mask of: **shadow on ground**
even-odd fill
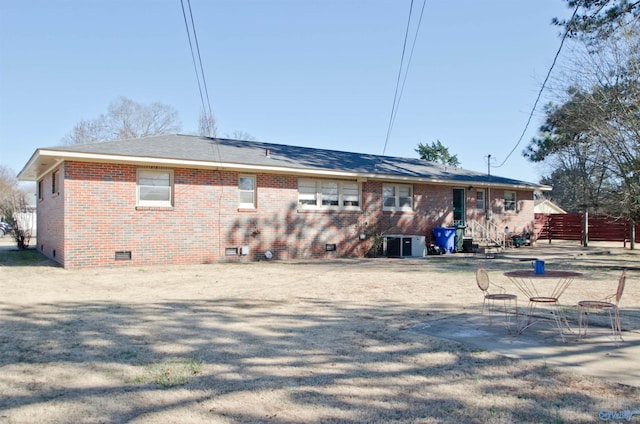
[[[492,337],[500,326],[490,329],[466,315],[437,317],[437,304],[431,313],[388,302],[368,307],[355,303],[299,298],[290,303],[256,299],[238,298],[219,301],[186,301],[149,304],[103,303],[79,303],[45,304],[21,307],[1,303],[0,411],[13,422],[22,422],[20,411],[38,409],[48,412],[48,422],[57,422],[54,403],[67,422],[98,419],[117,423],[177,416],[187,409],[201,420],[296,423],[313,421],[332,422],[593,422],[600,406],[612,392],[621,400],[637,398],[636,388],[608,385],[552,370],[545,362],[518,361],[488,352],[487,347],[459,334],[471,331],[473,340]],[[511,349],[530,349],[526,338],[499,337]],[[440,337],[461,340],[464,344],[443,341]],[[548,355],[549,363],[563,355]],[[436,327],[447,334],[427,331]]]

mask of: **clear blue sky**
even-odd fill
[[[191,0],[209,93],[220,137],[242,130],[260,141],[377,154],[383,152],[399,66],[410,0]],[[179,0],[0,0],[0,164],[19,172],[37,148],[60,145],[63,138],[79,120],[97,118],[120,95],[142,103],[159,101],[177,109],[184,133],[197,131],[200,100]],[[488,153],[495,159],[494,166],[503,162],[521,135],[538,92],[560,42],[560,29],[550,24],[552,17],[569,17],[570,11],[562,0],[427,0],[425,13],[386,155],[417,158],[414,150],[419,142],[430,143],[438,139],[459,159],[463,168],[485,172]],[[490,173],[537,183],[542,170],[526,161],[520,153],[542,122],[541,103],[525,138],[504,166]],[[423,3],[415,0],[415,20]]]

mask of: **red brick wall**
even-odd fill
[[[52,182],[53,172],[46,175],[42,181],[42,192],[38,193],[37,208],[37,249],[46,256],[62,264],[65,262],[64,236],[64,204],[65,182],[63,177],[64,173],[64,166],[60,166],[56,170],[59,174],[57,191],[52,193]]]
[[[174,169],[174,207],[137,207],[136,202],[136,166],[69,162],[67,166],[66,180],[65,238],[68,257],[64,267],[79,267],[117,265],[174,263],[178,264],[201,263],[217,259],[219,252],[219,217],[225,214],[225,207],[230,201],[230,176],[217,172],[202,170]],[[131,251],[131,261],[115,259],[115,251]],[[238,185],[235,179],[233,189]]]
[[[222,260],[261,260],[268,249],[276,259],[363,256],[369,248],[371,240],[359,240],[360,233],[383,232],[389,234],[425,235],[430,241],[433,227],[450,225],[452,221],[452,187],[414,184],[414,212],[382,212],[382,183],[374,181],[362,182],[362,211],[315,211],[298,209],[297,176],[255,173],[257,184],[257,208],[253,210],[238,210],[238,172],[174,168],[174,205],[169,208],[136,207],[136,166],[124,165],[66,162],[63,169],[65,178],[59,196],[45,193],[45,199],[38,203],[39,245],[48,257],[56,250],[56,259],[68,268],[133,265],[206,263]],[[524,194],[518,192],[518,207],[533,220],[533,200],[529,208]],[[248,247],[249,255],[227,256],[224,249]],[[131,260],[115,260],[115,251],[131,251]],[[522,217],[518,215],[505,218],[515,227]],[[336,252],[325,251],[326,244],[336,244]],[[468,210],[472,211],[470,201],[475,192],[469,191]]]
[[[503,210],[504,206],[504,189],[492,189],[491,195],[494,200],[493,204],[494,210],[494,219],[497,225],[503,227],[509,227],[510,231],[516,233],[520,233],[524,230],[532,234],[534,233],[534,206],[533,193],[529,191],[517,190],[507,190],[516,192],[516,212],[505,213]]]

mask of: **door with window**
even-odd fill
[[[465,225],[465,189],[455,188],[453,190],[453,224],[456,226],[461,226]]]

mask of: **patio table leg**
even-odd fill
[[[572,332],[571,328],[566,317],[566,314],[561,310],[561,306],[557,300],[558,299],[553,300],[549,298],[544,300],[529,300],[529,310],[527,316],[523,322],[523,323],[518,329],[518,335],[522,334],[525,330],[543,319],[539,319],[533,320],[533,316],[538,304],[550,304],[554,306],[550,311],[553,315],[554,321],[560,333],[563,342],[566,342],[563,328],[565,325],[569,332]]]
[[[566,316],[559,302],[560,297],[569,286],[575,278],[583,275],[577,272],[553,270],[542,273],[537,273],[533,270],[517,270],[504,272],[504,275],[510,279],[516,287],[528,297],[529,301],[529,310],[527,319],[522,321],[522,325],[518,328],[518,334],[520,334],[529,327],[539,320],[533,321],[533,315],[537,306],[547,304],[550,311],[553,315],[554,322],[560,333],[563,342],[565,342],[564,325],[570,333],[572,331]]]

